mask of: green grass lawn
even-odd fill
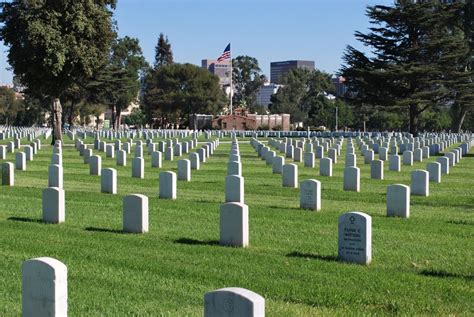
[[[126,168],[116,166],[115,161],[101,153],[103,167],[115,167],[118,172],[118,195],[100,194],[100,176],[89,176],[89,168],[72,146],[63,147],[64,185],[66,196],[66,223],[58,225],[41,224],[41,192],[47,185],[47,171],[52,151],[46,140],[33,161],[27,163],[27,171],[15,171],[15,187],[0,186],[0,316],[15,316],[21,314],[21,263],[28,259],[45,256],[56,258],[67,265],[68,271],[69,312],[71,316],[115,316],[120,315],[175,316],[201,316],[203,311],[203,296],[208,291],[230,286],[247,288],[265,297],[267,316],[362,315],[474,315],[474,154],[469,155],[442,177],[442,184],[430,184],[430,197],[411,197],[410,219],[389,218],[385,216],[385,194],[387,185],[397,183],[410,184],[410,171],[426,167],[426,160],[411,167],[402,166],[402,172],[391,172],[385,162],[385,180],[370,180],[370,165],[363,165],[363,158],[358,154],[358,165],[361,169],[361,193],[342,191],[344,150],[334,168],[333,177],[319,177],[319,168],[305,168],[299,163],[299,181],[314,178],[322,181],[322,212],[299,210],[299,190],[281,187],[281,175],[276,174],[256,155],[248,140],[240,146],[245,182],[245,202],[249,206],[250,248],[242,249],[219,246],[219,208],[224,199],[224,182],[230,143],[221,143],[214,155],[197,171],[193,170],[191,182],[178,181],[178,199],[174,201],[158,199],[158,173],[164,170],[176,170],[176,162],[165,161],[161,169],[151,168],[151,158],[145,153],[145,179],[131,179],[131,154]],[[373,216],[373,261],[368,267],[336,261],[338,216],[348,211],[361,211]],[[122,234],[122,197],[133,192],[149,196],[150,212],[150,231],[144,235]],[[14,154],[8,153],[7,161],[14,162]]]

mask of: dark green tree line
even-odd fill
[[[457,102],[463,103],[472,89],[471,74],[466,69],[466,61],[469,55],[469,48],[461,28],[463,4],[459,3],[445,5],[436,1],[418,2],[403,0],[392,6],[375,5],[367,8],[367,14],[372,25],[368,33],[356,32],[355,37],[372,51],[372,57],[348,45],[343,58],[345,62],[340,74],[346,78],[349,91],[347,98],[350,103],[356,107],[369,107],[372,111],[407,112],[409,131],[416,135],[422,126],[423,113],[439,106],[449,107]]]
[[[291,123],[302,122],[306,125],[318,127],[322,126],[333,129],[336,124],[336,108],[339,113],[339,127],[351,126],[353,117],[350,109],[340,100],[335,99],[332,95],[335,91],[329,74],[316,70],[312,71],[305,69],[292,69],[282,77],[282,86],[276,94],[272,96],[270,108],[272,113],[290,113]]]
[[[155,126],[166,127],[171,124],[178,124],[180,125],[188,123],[189,115],[198,113],[217,114],[226,103],[224,94],[219,85],[219,81],[218,77],[212,74],[205,69],[191,64],[173,64],[162,66],[150,72],[147,77],[146,80],[143,102],[144,102],[144,111],[149,119]]]

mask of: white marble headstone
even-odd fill
[[[343,261],[361,264],[370,264],[372,257],[372,220],[370,216],[361,212],[349,212],[339,216],[338,233],[338,258]]]

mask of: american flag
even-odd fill
[[[222,54],[217,60],[218,63],[223,61],[227,59],[230,59],[231,55],[230,47],[230,43],[229,43]]]

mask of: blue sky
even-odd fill
[[[365,11],[366,5],[381,4],[393,4],[393,0],[229,0],[225,1],[209,0],[118,0],[115,16],[121,37],[126,35],[138,38],[142,47],[145,58],[152,64],[154,57],[154,49],[160,31],[167,35],[172,46],[175,61],[181,63],[188,62],[199,66],[204,58],[217,58],[222,52],[228,42],[232,42],[232,56],[247,55],[257,58],[265,75],[269,76],[270,62],[275,61],[298,59],[314,60],[317,68],[333,74],[340,68],[343,49],[349,44],[362,49],[353,36],[355,30],[365,31],[369,24]],[[0,67],[0,84],[11,83],[11,73],[5,70],[8,66],[6,59],[6,47],[1,44]]]

